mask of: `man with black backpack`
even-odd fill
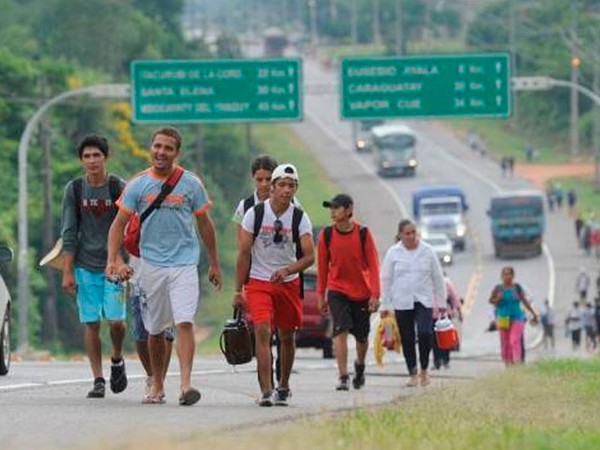
[[[236,284],[233,302],[234,307],[243,306],[249,311],[253,321],[256,340],[256,354],[261,396],[258,402],[259,406],[287,406],[290,395],[289,380],[295,357],[295,330],[302,324],[301,278],[299,274],[314,262],[314,253],[311,222],[307,214],[292,203],[297,190],[299,178],[297,170],[292,164],[283,164],[276,167],[272,173],[270,198],[266,201],[257,204],[245,213],[239,237]],[[272,389],[271,332],[273,325],[276,329],[280,343],[281,376],[276,390]]]
[[[121,393],[127,386],[127,380],[122,352],[122,346],[125,335],[125,324],[126,308],[125,303],[119,301],[119,286],[107,280],[104,273],[107,259],[107,239],[110,226],[117,213],[115,203],[125,184],[121,178],[107,173],[106,166],[110,148],[106,139],[96,135],[88,135],[80,142],[77,149],[85,174],[69,182],[65,188],[62,205],[62,231],[64,260],[62,274],[62,286],[64,291],[71,296],[76,296],[80,320],[85,326],[85,345],[94,378],[93,388],[87,394],[87,398],[103,398],[105,394],[105,380],[103,376],[100,331],[100,322],[103,318],[109,321],[110,333],[112,345],[110,388],[115,393]]]
[[[318,267],[317,290],[319,307],[323,314],[331,313],[333,325],[334,346],[338,369],[339,379],[336,390],[349,391],[349,378],[347,366],[348,354],[347,340],[349,333],[353,335],[356,341],[357,358],[354,364],[353,388],[360,389],[365,383],[365,359],[368,348],[368,337],[370,329],[370,314],[378,310],[380,293],[379,258],[373,238],[368,228],[357,223],[353,218],[353,200],[348,194],[338,194],[332,200],[323,202],[323,207],[330,208],[333,225],[324,227],[319,236],[318,245]]]

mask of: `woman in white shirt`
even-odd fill
[[[441,312],[446,308],[446,288],[442,269],[433,248],[426,243],[419,240],[415,224],[409,220],[402,220],[398,226],[398,242],[388,249],[383,262],[381,276],[382,298],[382,318],[393,310],[400,330],[403,352],[410,377],[408,386],[429,385],[428,368],[433,336],[433,310]],[[418,374],[417,365],[416,340],[418,335],[419,361],[421,370]]]

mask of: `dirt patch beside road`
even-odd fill
[[[594,167],[592,164],[572,163],[573,164],[549,165],[517,165],[515,168],[516,175],[531,180],[539,189],[544,189],[548,181],[554,178],[567,177],[592,177],[594,174]]]

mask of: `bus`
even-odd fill
[[[418,163],[416,155],[416,134],[411,128],[403,124],[387,124],[371,128],[370,147],[374,154],[375,162],[378,175],[382,177],[393,176],[415,176]]]

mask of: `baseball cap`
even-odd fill
[[[349,195],[341,193],[337,195],[332,199],[328,201],[323,201],[322,205],[326,208],[335,208],[342,207],[347,208],[353,205],[353,199]]]
[[[283,164],[277,166],[272,173],[271,177],[272,183],[276,180],[280,178],[289,178],[296,181],[299,181],[298,172],[295,166],[291,164],[287,163]]]

